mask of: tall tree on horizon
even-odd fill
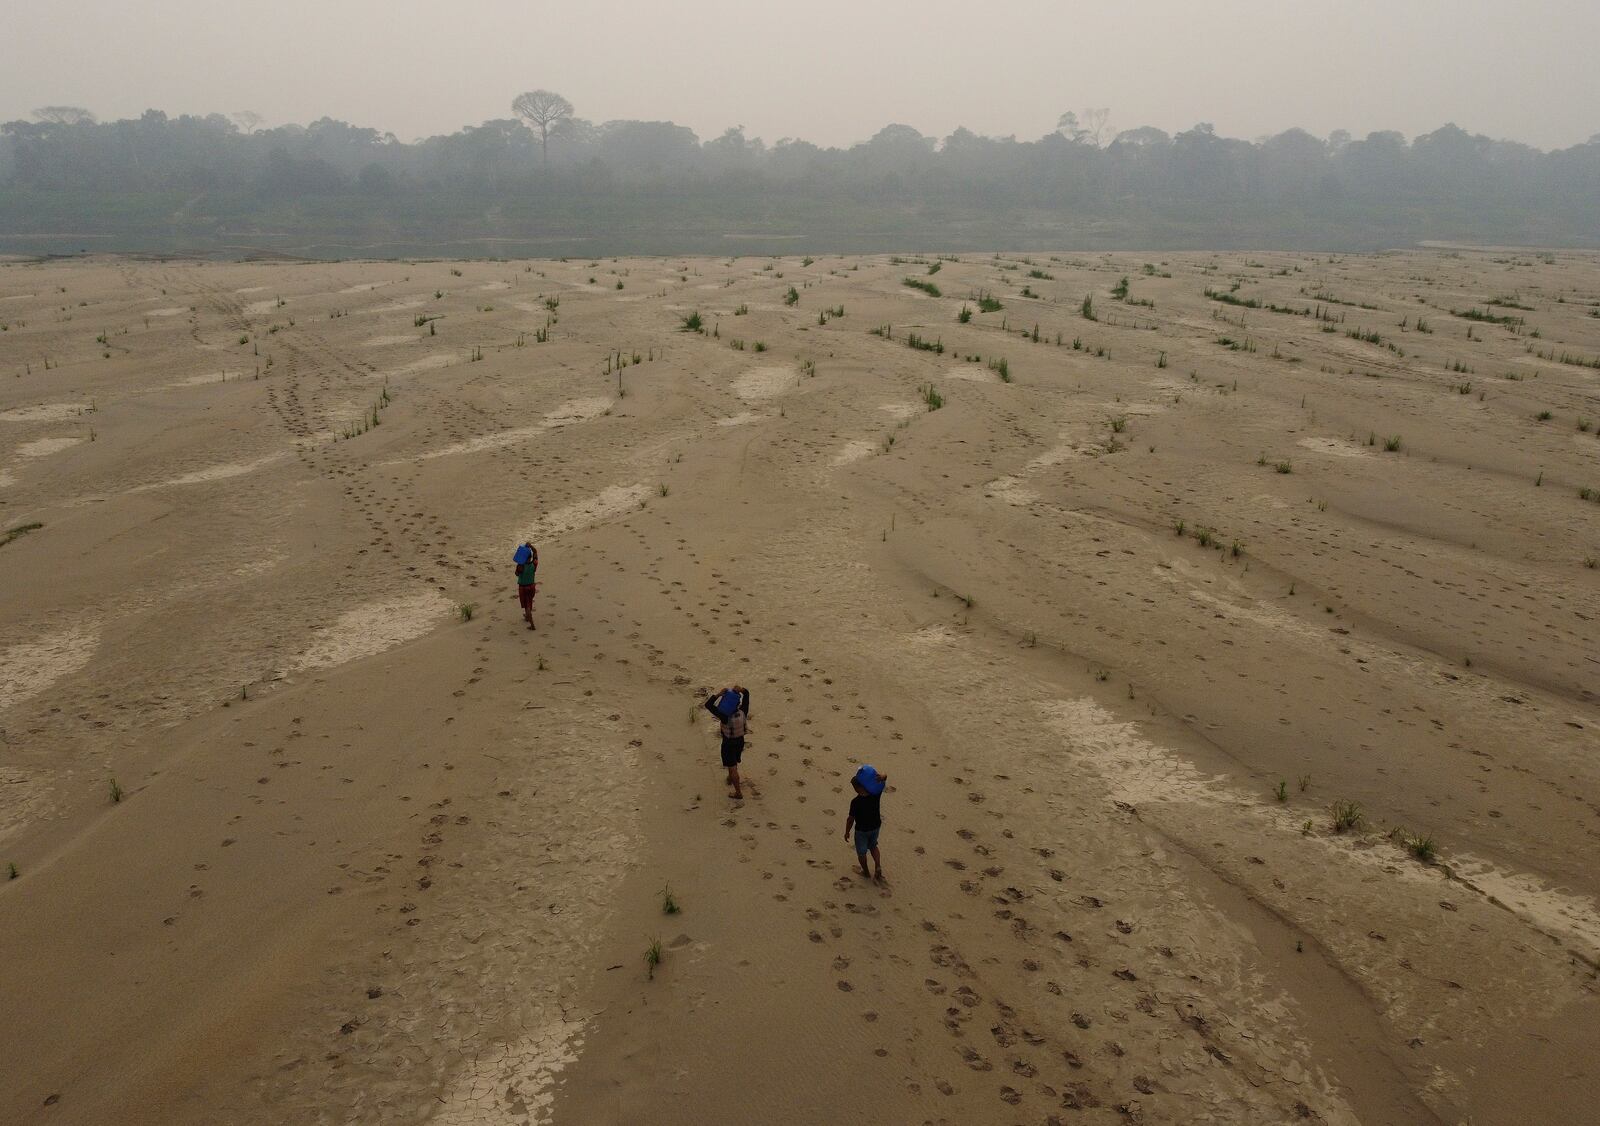
[[[74,106],[44,106],[33,110],[33,116],[43,123],[48,124],[74,125],[83,124],[95,124],[97,120],[94,114],[85,108]]]
[[[541,89],[520,94],[512,103],[514,113],[526,120],[539,132],[541,144],[541,160],[547,160],[547,141],[552,132],[559,132],[572,118],[575,111],[573,105],[560,94]]]

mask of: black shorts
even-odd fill
[[[721,743],[721,760],[724,767],[730,768],[737,765],[741,762],[745,744],[744,736],[737,738],[724,738]]]

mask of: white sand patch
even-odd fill
[[[758,421],[762,416],[754,412],[746,411],[736,415],[727,417],[716,420],[716,425],[720,427],[729,427],[738,426]]]
[[[751,370],[735,378],[731,386],[736,394],[747,401],[760,401],[778,396],[792,388],[798,381],[798,372],[786,367],[765,367]]]
[[[189,312],[187,307],[167,307],[151,310],[143,315],[153,317],[167,317],[179,315]]]
[[[1348,440],[1320,437],[1304,437],[1297,442],[1298,446],[1315,452],[1333,456],[1349,458],[1360,458],[1370,456],[1368,449]]]
[[[26,443],[18,447],[16,454],[19,458],[29,459],[48,456],[81,443],[85,440],[80,436],[45,438]]]
[[[79,417],[89,409],[86,404],[62,403],[52,403],[12,409],[0,413],[0,421],[22,423],[63,421]]]
[[[1385,878],[1430,883],[1441,879],[1439,872],[1420,866],[1393,867],[1395,853],[1379,848],[1358,848],[1353,841],[1303,836],[1297,811],[1263,806],[1259,798],[1235,788],[1224,777],[1205,774],[1180,755],[1145,739],[1133,722],[1121,722],[1090,699],[1051,701],[1041,705],[1048,725],[1064,739],[1070,752],[1106,785],[1111,799],[1146,806],[1168,803],[1197,803],[1229,807],[1282,833],[1300,835],[1308,846],[1338,851],[1344,862],[1362,864],[1384,872]],[[1461,883],[1498,902],[1527,923],[1545,933],[1576,940],[1590,959],[1600,955],[1600,912],[1592,899],[1562,892],[1525,873],[1507,872],[1468,854],[1451,857],[1451,874]]]
[[[430,1126],[526,1126],[530,1122],[539,1126],[550,1122],[555,1098],[554,1081],[560,1071],[578,1059],[584,1022],[581,1018],[572,1020],[560,1019],[548,1023],[540,1032],[512,1044],[495,1045],[475,1053],[444,1100],[444,1104],[429,1120]]]
[[[372,603],[346,612],[330,625],[316,631],[311,643],[293,666],[299,670],[325,669],[380,653],[429,632],[450,608],[449,599],[435,591],[428,591]]]
[[[1529,874],[1504,871],[1481,859],[1453,852],[1450,857],[1451,870],[1456,877],[1481,894],[1491,897],[1545,932],[1577,940],[1590,960],[1600,958],[1600,914],[1593,899],[1569,894],[1551,888]]]
[[[884,403],[878,408],[896,419],[903,419],[910,418],[926,409],[923,405],[909,403]]]
[[[234,292],[241,295],[264,291],[268,287],[264,286],[253,286],[236,289]]]
[[[464,357],[448,354],[436,354],[420,359],[395,370],[389,374],[398,376],[447,367],[468,361]]]
[[[555,428],[600,417],[613,407],[613,400],[608,397],[586,397],[568,400],[544,416],[544,426],[551,428]]]
[[[38,820],[49,806],[48,793],[42,779],[36,779],[21,770],[0,768],[0,841],[7,840]]]
[[[1056,466],[1072,459],[1084,456],[1083,452],[1076,444],[1064,443],[1049,448],[1030,460],[1025,467],[1027,471],[1035,471]]]
[[[960,640],[959,635],[945,624],[935,624],[918,629],[905,637],[906,642],[915,648],[929,648],[949,646]]]
[[[989,482],[985,485],[985,495],[1015,506],[1027,506],[1037,502],[1041,499],[1038,493],[1024,485],[1019,478],[1012,476],[1005,476]]]
[[[277,298],[253,302],[245,306],[244,310],[245,314],[256,315],[268,313],[278,306]]]
[[[610,486],[595,496],[557,509],[535,520],[527,537],[537,543],[541,539],[572,533],[638,508],[651,492],[650,488],[642,483],[628,486]]]
[[[30,299],[38,295],[29,293],[31,294],[25,294],[11,295],[0,299],[0,301],[18,301]]]
[[[848,442],[837,452],[832,460],[833,466],[841,466],[861,460],[871,455],[878,448],[873,442],[863,439],[856,439]]]
[[[285,460],[290,455],[278,452],[252,461],[218,464],[165,480],[136,487],[127,491],[137,493],[173,487],[178,487],[229,479],[250,474],[275,463]]]
[[[419,335],[409,334],[388,334],[371,337],[361,343],[366,347],[378,347],[415,342],[419,339]]]
[[[422,454],[413,459],[399,459],[384,464],[401,464],[412,460],[423,461],[502,448],[523,442],[543,432],[547,428],[543,426],[530,426],[505,430],[455,443]]]
[[[998,382],[998,376],[987,368],[979,365],[968,365],[949,369],[944,373],[947,378],[964,381],[980,383],[991,383]]]
[[[36,640],[18,643],[0,650],[0,713],[35,695],[60,679],[78,671],[88,663],[98,644],[97,631],[85,626],[76,626],[56,631]]]
[[[417,308],[427,303],[428,297],[418,297],[409,299],[404,299],[362,311],[370,313],[377,313],[401,311]]]

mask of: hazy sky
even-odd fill
[[[1251,138],[1297,125],[1321,136],[1341,127],[1359,136],[1385,127],[1413,136],[1452,120],[1470,131],[1560,148],[1600,133],[1600,0],[1325,0],[1321,3],[1165,0],[1120,4],[1066,0],[580,0],[287,0],[247,4],[193,0],[7,0],[0,37],[0,120],[25,117],[40,104],[77,104],[107,119],[158,107],[169,113],[256,110],[272,125],[331,116],[412,138],[510,115],[509,102],[520,91],[543,86],[568,96],[582,117],[675,120],[709,139],[735,123],[770,142],[788,136],[844,146],[897,121],[941,138],[960,124],[982,133],[1032,139],[1052,129],[1063,109],[1110,106],[1112,130],[1150,123],[1172,133],[1207,120],[1222,134]]]

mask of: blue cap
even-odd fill
[[[514,554],[513,559],[514,564],[521,565],[530,561],[532,557],[532,551],[528,544],[524,543],[517,548]]]
[[[859,784],[871,795],[880,795],[883,791],[886,784],[875,768],[869,765],[862,765],[853,777],[853,781]]]

